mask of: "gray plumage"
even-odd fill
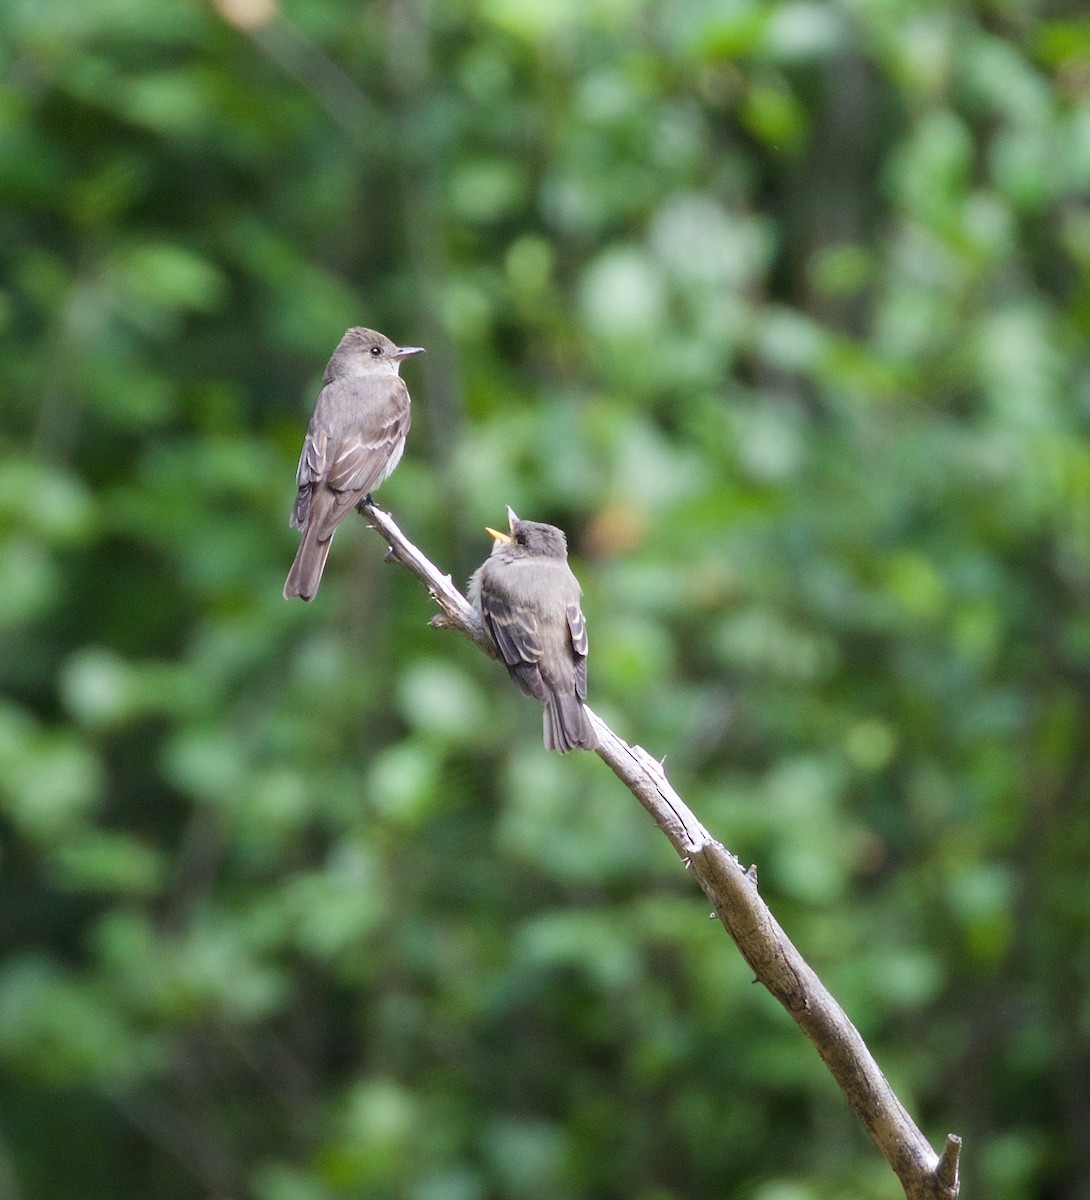
[[[551,525],[521,520],[508,508],[510,535],[489,529],[495,541],[491,555],[469,580],[468,593],[510,674],[522,691],[542,702],[544,747],[564,753],[577,747],[593,750],[598,742],[583,703],[586,699],[588,643],[579,583],[567,563],[567,547],[564,532]]]
[[[388,338],[374,330],[356,327],[347,331],[328,362],[300,458],[297,474],[298,491],[289,523],[302,532],[301,542],[284,587],[284,598],[312,599],[318,589],[334,532],[342,519],[392,473],[401,458],[411,421],[410,395],[398,372],[401,360],[424,351],[418,347],[398,347]]]

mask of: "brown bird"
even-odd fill
[[[332,539],[337,526],[352,508],[369,501],[371,492],[393,472],[402,455],[411,420],[410,399],[406,384],[398,377],[401,360],[424,352],[422,347],[398,347],[388,338],[373,330],[356,326],[345,333],[328,363],[301,454],[297,474],[298,491],[290,519],[291,526],[302,531],[301,542],[284,587],[284,598],[312,599],[319,586]]]
[[[468,592],[512,678],[523,692],[542,702],[544,747],[565,753],[577,747],[593,751],[598,742],[585,707],[588,642],[581,602],[581,587],[567,563],[566,535],[555,526],[522,520],[508,507],[510,534],[487,528],[495,543],[490,556],[469,580]]]

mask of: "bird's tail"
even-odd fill
[[[311,520],[305,529],[292,566],[286,581],[283,592],[285,599],[299,597],[305,601],[310,601],[316,593],[321,580],[332,539],[332,534],[323,540],[319,538],[318,522]]]
[[[595,750],[598,742],[586,710],[576,695],[552,693],[544,706],[543,719],[543,735],[545,748],[565,753],[577,747],[587,750]]]

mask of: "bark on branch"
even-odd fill
[[[759,895],[754,867],[744,871],[738,859],[713,838],[668,783],[662,764],[641,747],[628,745],[591,711],[599,742],[597,753],[642,804],[688,866],[760,983],[780,1002],[812,1042],[900,1182],[907,1200],[957,1200],[961,1138],[949,1133],[942,1154],[938,1156],[899,1101],[857,1030],[783,931]],[[456,629],[492,657],[497,656],[476,612],[447,575],[442,574],[401,532],[388,513],[372,505],[361,505],[360,511],[388,542],[387,560],[399,562],[423,583],[442,611],[429,622],[433,627]]]

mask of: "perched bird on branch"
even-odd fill
[[[348,511],[369,500],[371,492],[391,474],[401,458],[411,421],[410,395],[398,372],[402,359],[424,352],[422,347],[398,347],[389,338],[371,329],[357,327],[348,329],[327,365],[298,466],[297,479],[298,491],[289,523],[302,532],[302,539],[284,587],[284,597],[311,600],[318,589],[334,532]]]
[[[568,565],[565,533],[551,525],[522,520],[508,507],[509,533],[487,528],[495,543],[490,556],[469,580],[468,593],[511,676],[522,691],[544,704],[543,733],[545,747],[564,753],[577,747],[594,750],[598,742],[583,703],[586,697],[588,639],[581,604],[581,587]]]

